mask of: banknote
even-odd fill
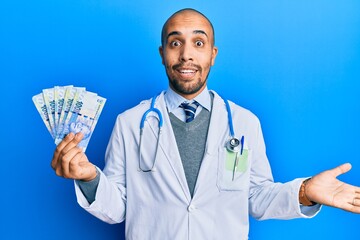
[[[67,86],[56,86],[53,88],[43,89],[41,93],[35,95],[32,99],[46,127],[54,139],[55,144],[59,144],[65,136],[71,132],[75,133],[82,132],[84,136],[82,141],[77,145],[85,151],[105,104],[106,99],[93,92],[88,91],[83,87],[75,87],[71,85]]]
[[[65,121],[72,107],[74,100],[80,93],[81,92],[85,91],[85,88],[81,87],[71,87],[67,89],[64,97],[64,101],[61,114],[60,114],[59,118],[59,122],[57,127],[57,131],[55,135],[55,143],[58,144],[61,140],[62,138],[59,136],[62,134],[64,127]]]
[[[54,87],[55,101],[55,121],[56,131],[57,133],[57,128],[59,124],[59,121],[62,110],[64,104],[64,100],[66,92],[67,89],[74,86],[70,85],[68,86],[56,86]]]
[[[33,103],[34,101],[35,106],[39,113],[46,127],[53,138],[55,139],[55,137],[53,134],[53,132],[50,125],[50,121],[47,108],[42,93],[41,93],[32,97]]]
[[[49,123],[51,128],[52,134],[53,135],[57,134],[56,133],[55,124],[55,93],[53,88],[49,89],[43,89],[42,94],[43,92],[43,96],[47,110],[49,118]]]
[[[102,97],[98,96],[97,100],[98,104],[99,104],[98,109],[96,113],[94,123],[93,122],[94,127],[94,129],[96,125],[103,109],[106,102],[106,99]]]
[[[93,121],[90,129],[91,129],[90,135],[87,141],[88,142],[84,142],[86,146],[85,147],[84,152],[86,149],[86,147],[96,126],[101,113],[104,107],[106,100],[105,98],[98,96],[97,97],[98,108],[97,110]]]

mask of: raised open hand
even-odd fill
[[[342,209],[348,211],[356,213],[360,213],[360,188],[340,181],[337,178],[338,176],[347,172],[352,168],[351,164],[346,163],[333,169],[322,172],[312,178],[308,181],[306,186],[305,193],[308,199],[314,202]]]

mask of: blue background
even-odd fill
[[[360,1],[303,0],[299,1],[212,1],[82,0],[22,1],[21,0],[2,1],[0,8],[0,67],[1,91],[1,152],[0,239],[124,239],[124,224],[108,225],[88,214],[77,205],[72,181],[57,177],[49,166],[55,146],[31,100],[32,96],[49,87],[71,84],[84,87],[109,99],[90,142],[87,153],[92,162],[102,168],[105,149],[117,114],[167,87],[167,80],[158,52],[162,24],[175,11],[185,7],[193,7],[203,12],[212,20],[216,33],[216,43],[219,53],[209,79],[209,87],[254,112],[261,120],[269,157],[276,181],[288,181],[298,177],[307,177],[345,162],[353,163],[353,170],[339,178],[360,186],[359,136],[360,103],[359,99],[360,75]],[[360,216],[325,206],[316,218],[285,221],[278,220],[258,221],[251,219],[250,239],[355,239],[360,221]]]

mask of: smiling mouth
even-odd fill
[[[195,75],[198,70],[196,69],[180,68],[175,70],[179,73],[181,73],[179,74],[185,78],[190,78],[194,76],[195,76]]]

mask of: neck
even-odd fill
[[[174,87],[170,85],[170,88],[175,92],[181,96],[187,99],[187,100],[191,100],[193,99],[201,93],[202,93],[202,92],[206,87],[205,83],[204,86],[203,86],[196,92],[188,94],[181,92],[180,92],[173,88]]]

